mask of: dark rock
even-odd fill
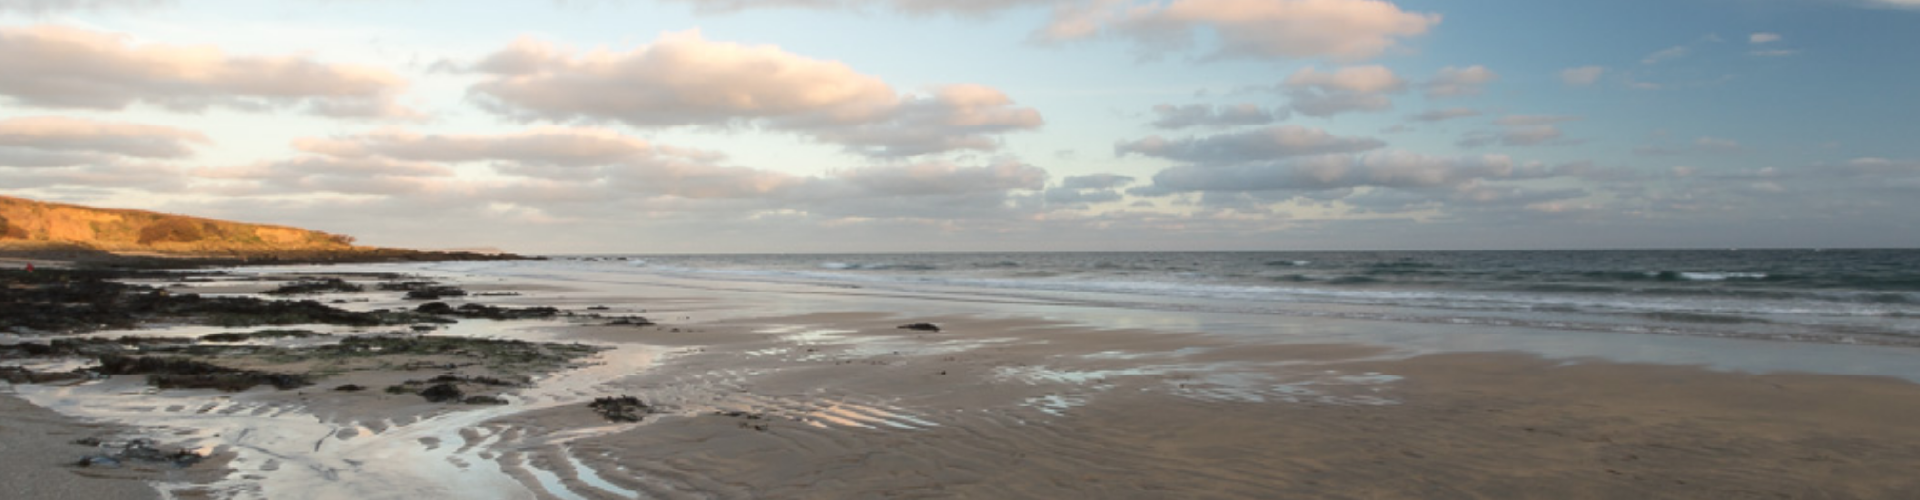
[[[939,326],[929,323],[911,323],[896,327],[900,329],[936,332],[942,331]]]
[[[445,297],[463,297],[467,295],[466,291],[457,288],[445,286],[435,286],[409,291],[405,296],[405,300],[438,300]]]
[[[265,330],[251,333],[231,333],[211,334],[202,336],[198,339],[205,342],[212,342],[227,343],[261,339],[296,338],[304,338],[322,335],[314,332],[301,330]]]
[[[509,402],[497,396],[483,395],[467,397],[462,403],[470,405],[505,405]]]
[[[452,315],[456,314],[455,309],[449,305],[443,302],[432,302],[418,306],[414,312],[425,314],[444,315]]]
[[[460,401],[464,396],[464,392],[454,385],[445,383],[441,383],[427,388],[421,391],[419,395],[429,401],[434,403],[455,402]]]
[[[606,324],[606,326],[652,326],[656,324],[644,317],[634,316],[629,316],[616,319]]]
[[[342,385],[335,388],[332,390],[343,392],[358,392],[366,390],[366,387],[354,384],[345,384],[347,385]]]
[[[325,278],[327,279],[300,281],[286,284],[264,293],[274,295],[315,294],[331,292],[346,293],[356,293],[365,291],[362,286],[350,283],[338,278]]]

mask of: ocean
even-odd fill
[[[597,273],[730,282],[756,282],[942,296],[983,301],[1014,300],[1112,308],[1325,317],[1404,322],[1852,344],[1920,346],[1920,250],[1805,250],[1549,251],[1004,253],[742,255],[587,255],[554,257],[550,265]]]

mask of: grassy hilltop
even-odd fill
[[[0,196],[0,253],[78,261],[123,259],[129,256],[209,259],[315,261],[456,260],[520,258],[512,255],[492,255],[462,252],[432,252],[357,246],[351,236],[282,226],[226,221],[138,210],[97,208]]]

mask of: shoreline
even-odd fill
[[[886,312],[853,312],[804,300],[782,307],[759,307],[779,290],[639,288],[487,273],[456,266],[396,266],[461,287],[519,295],[470,296],[458,302],[652,317],[664,324],[647,327],[605,326],[558,320],[462,322],[444,333],[616,346],[596,364],[558,371],[531,386],[502,392],[513,404],[496,408],[428,407],[268,389],[232,394],[168,390],[131,399],[111,420],[127,425],[190,420],[197,408],[237,418],[293,419],[306,427],[285,437],[287,457],[334,464],[339,480],[289,474],[295,467],[242,454],[225,464],[235,472],[202,490],[215,498],[325,491],[377,476],[344,460],[383,449],[413,457],[413,482],[381,486],[421,494],[445,493],[434,478],[481,477],[499,498],[693,497],[698,495],[827,498],[890,496],[1087,497],[1461,497],[1690,498],[1761,493],[1859,498],[1912,496],[1920,484],[1904,472],[1920,466],[1920,434],[1903,425],[1920,415],[1920,385],[1894,378],[1790,373],[1751,374],[1695,366],[1620,362],[1468,348],[1453,352],[1391,345],[1392,336],[1269,338],[1154,325],[1131,327],[1039,315],[1023,307],[994,314],[934,301]],[[586,407],[591,399],[630,394],[645,404],[638,423],[609,422]],[[133,410],[173,398],[207,398],[208,407],[179,403],[179,416],[145,417]],[[264,282],[192,284],[221,294],[247,294],[272,286]],[[347,276],[364,269],[337,266],[296,269]],[[341,306],[364,310],[400,302],[378,298]],[[897,329],[922,320],[940,326],[938,332]],[[234,481],[251,476],[271,487],[249,490]],[[291,269],[257,268],[240,272],[287,276]],[[204,430],[187,441],[218,443]],[[860,302],[887,310],[900,301]],[[1785,351],[1814,349],[1781,343]]]

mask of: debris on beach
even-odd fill
[[[96,438],[85,438],[74,443],[110,449],[107,453],[82,457],[74,465],[81,467],[93,467],[120,468],[130,463],[167,465],[179,468],[187,468],[203,461],[206,457],[193,451],[182,449],[171,452],[161,451],[150,439],[135,439],[116,445],[104,442]]]
[[[921,323],[912,323],[898,326],[897,329],[913,330],[920,331],[938,332],[942,330],[936,325],[929,323],[919,322]]]

